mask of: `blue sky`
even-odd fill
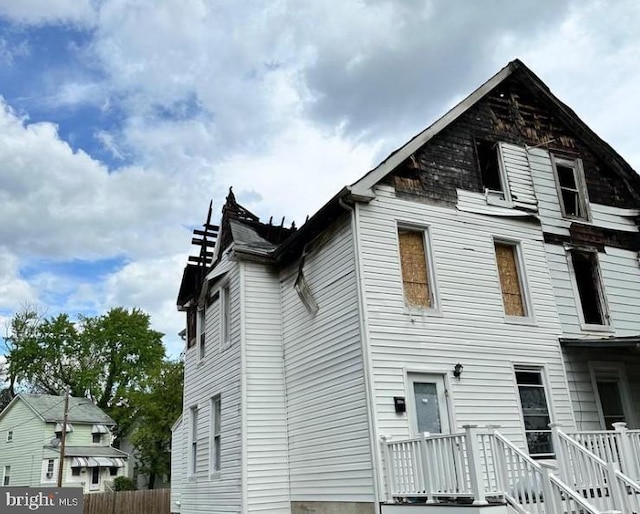
[[[169,354],[178,355],[183,316],[174,309],[177,290],[190,247],[190,230],[202,223],[211,198],[218,217],[228,187],[232,185],[240,202],[263,217],[303,221],[344,185],[356,179],[517,56],[531,68],[602,137],[639,170],[640,96],[640,5],[635,1],[525,1],[365,0],[346,2],[303,0],[162,0],[0,0],[0,322],[4,324],[25,303],[38,304],[48,313],[101,313],[113,306],[139,307],[151,314],[154,327],[164,333]]]

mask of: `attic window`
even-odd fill
[[[563,216],[570,218],[589,219],[586,189],[581,159],[565,159],[552,156],[560,203],[562,210]]]
[[[481,175],[482,183],[485,190],[505,192],[504,186],[506,182],[502,168],[498,143],[480,139],[476,139],[475,142],[477,159]]]

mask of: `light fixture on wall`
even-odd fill
[[[457,363],[454,367],[453,372],[453,376],[459,380],[461,376],[463,368],[463,365],[459,363]]]

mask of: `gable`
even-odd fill
[[[489,80],[434,124],[393,153],[377,167],[351,186],[352,191],[362,195],[376,183],[392,184],[398,194],[422,201],[453,205],[456,201],[456,189],[483,192],[475,141],[479,139],[509,143],[523,147],[539,147],[570,157],[580,157],[583,161],[589,198],[596,203],[627,208],[637,207],[640,200],[640,178],[624,160],[581,121],[572,110],[558,100],[538,78],[519,61],[514,61]]]

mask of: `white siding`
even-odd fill
[[[241,400],[240,355],[241,336],[240,323],[240,285],[238,264],[235,264],[223,279],[214,288],[229,281],[231,301],[231,345],[221,352],[220,337],[220,300],[214,302],[206,311],[206,356],[202,361],[198,361],[198,344],[186,351],[185,362],[184,434],[187,460],[190,450],[188,443],[191,431],[189,409],[198,405],[198,438],[197,473],[191,477],[189,472],[183,483],[181,512],[185,514],[198,513],[216,514],[241,512],[242,483],[241,478],[242,451],[241,446]],[[210,435],[211,397],[221,395],[221,472],[217,475],[211,475],[210,456]]]
[[[577,428],[581,430],[602,430],[597,409],[595,394],[592,383],[588,364],[590,361],[601,362],[608,361],[622,365],[625,369],[628,382],[631,404],[633,413],[632,418],[627,420],[629,428],[639,428],[640,398],[640,363],[637,358],[629,358],[629,352],[610,350],[588,350],[575,348],[565,350],[567,372],[569,379],[570,390],[574,408]]]
[[[410,392],[405,389],[406,371],[445,371],[450,378],[449,398],[453,405],[456,429],[467,423],[501,425],[504,432],[518,444],[524,447],[524,437],[512,364],[526,363],[544,366],[548,381],[553,420],[571,426],[573,420],[558,337],[560,331],[540,228],[536,222],[479,215],[395,198],[392,187],[377,187],[377,200],[360,207],[360,234],[363,258],[363,275],[369,320],[369,338],[373,364],[377,428],[380,435],[406,436],[410,433],[409,414],[395,414],[393,396],[409,397]],[[404,303],[397,240],[397,222],[408,222],[429,227],[441,308],[440,314],[418,314],[408,311]],[[528,325],[505,322],[501,292],[495,259],[493,236],[520,241],[533,309],[534,318]],[[465,367],[460,381],[452,378],[453,366],[459,362]]]
[[[305,259],[304,273],[312,293],[319,306],[319,311],[314,316],[308,312],[293,287],[297,271],[297,262],[282,274],[283,322],[287,392],[291,501],[373,501],[373,484],[369,429],[367,415],[352,235],[347,215],[337,227],[321,236],[324,242],[317,241]]]
[[[244,330],[246,369],[246,420],[245,425],[247,445],[246,453],[247,465],[247,492],[248,512],[266,512],[276,514],[290,512],[285,395],[282,331],[279,276],[267,270],[263,265],[247,262],[243,265],[244,299],[243,310],[246,321]]]
[[[185,452],[186,448],[186,441],[184,431],[184,425],[181,417],[174,426],[172,430],[171,453],[171,512],[181,512],[181,499],[183,483],[186,478],[186,456]]]
[[[526,151],[523,147],[505,143],[500,143],[501,152],[511,195],[514,205],[532,211],[537,211],[537,201],[532,180]]]

